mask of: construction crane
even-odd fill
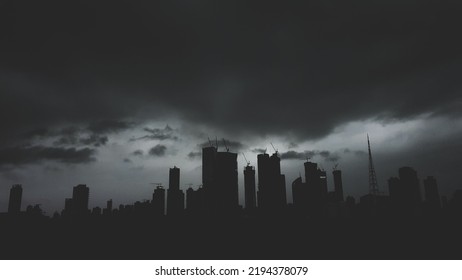
[[[227,152],[229,152],[229,149],[226,143],[226,141],[223,137],[223,142]]]
[[[270,143],[274,150],[276,155],[278,154],[278,150],[276,149],[272,143]]]
[[[208,139],[210,147],[213,147],[213,145],[209,137],[208,138]]]
[[[250,161],[248,161],[244,153],[242,153],[243,156],[246,162],[247,166],[250,166]]]
[[[336,171],[338,166],[338,163],[336,163],[332,169],[334,170],[332,171]]]

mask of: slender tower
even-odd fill
[[[378,185],[377,180],[375,169],[373,163],[370,144],[368,133],[367,135],[368,148],[369,160],[369,193],[374,196],[375,196],[379,194],[379,189]]]

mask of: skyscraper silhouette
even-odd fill
[[[180,183],[180,169],[175,166],[174,168],[170,168],[169,173],[169,188],[167,192],[167,215],[172,216],[178,216],[182,214],[184,210],[184,195],[183,191],[179,189]]]
[[[300,176],[293,181],[292,186],[293,205],[299,214],[306,215],[308,214],[309,197],[308,190],[306,183],[302,183],[302,177]]]
[[[428,210],[433,213],[439,211],[441,208],[441,202],[440,198],[436,179],[432,176],[428,176],[423,182],[424,182],[425,195],[425,202]]]
[[[264,212],[271,213],[279,213],[286,205],[286,193],[285,176],[281,174],[280,159],[276,151],[271,157],[267,153],[257,155],[258,169],[258,176],[259,180],[258,185],[258,198],[259,206]]]
[[[420,185],[418,177],[416,171],[410,167],[401,167],[399,170],[399,175],[401,186],[405,190],[405,194],[407,198],[409,203],[417,204],[421,202],[422,201],[420,189]]]
[[[204,207],[208,212],[212,212],[215,207],[214,199],[217,191],[214,183],[215,167],[217,148],[212,146],[208,147],[204,147],[202,150],[202,181],[204,196]]]
[[[186,209],[188,213],[189,214],[196,215],[200,215],[204,214],[205,209],[205,205],[204,188],[200,188],[194,191],[192,187],[191,187],[187,189],[186,194]]]
[[[335,200],[335,201],[339,202],[344,201],[343,186],[342,181],[342,177],[341,170],[335,170],[331,173],[333,173],[334,182]]]
[[[18,184],[11,186],[10,192],[8,209],[8,213],[12,214],[16,214],[20,212],[21,211],[22,191],[22,186]]]
[[[72,207],[72,213],[76,215],[80,216],[88,214],[89,193],[89,189],[86,185],[80,184],[73,188],[72,204],[71,209]]]
[[[202,176],[203,182],[205,205],[207,212],[211,215],[226,215],[235,214],[239,207],[238,200],[238,183],[237,160],[237,154],[228,151],[222,152],[218,152],[216,147],[204,147],[202,151],[203,172]]]
[[[256,208],[256,191],[255,174],[255,170],[253,166],[247,165],[244,170],[244,178],[245,200],[245,208],[249,210],[252,210]]]
[[[152,205],[153,214],[157,216],[163,216],[165,213],[165,190],[162,185],[161,187],[160,185],[155,188],[155,189],[152,196],[151,207]]]
[[[218,210],[218,213],[229,214],[235,214],[239,206],[238,185],[237,154],[226,151],[227,152],[217,152],[214,170],[214,184],[216,188],[216,192],[213,193],[216,200],[215,206],[214,208]]]
[[[308,161],[304,163],[305,171],[305,175],[307,191],[307,196],[308,212],[310,216],[315,217],[323,216],[325,214],[327,201],[327,182],[325,177],[326,173],[318,168],[317,163]]]

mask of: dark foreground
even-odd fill
[[[84,221],[66,220],[1,220],[1,244],[0,259],[462,259],[462,222],[459,218],[407,220],[375,219],[307,220],[279,218],[267,219],[244,218],[223,220],[182,218],[174,220],[162,219],[154,220],[88,220]]]

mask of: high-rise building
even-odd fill
[[[106,208],[109,213],[112,212],[113,203],[112,199],[111,199],[107,201],[107,206]]]
[[[8,209],[8,213],[12,214],[16,214],[20,212],[21,211],[22,191],[22,186],[18,184],[11,186],[10,192]]]
[[[216,188],[216,192],[214,192],[215,202],[215,209],[225,214],[232,214],[237,212],[239,206],[238,185],[238,176],[237,153],[225,152],[217,152],[214,173],[214,184]]]
[[[313,217],[318,216],[322,216],[326,213],[327,201],[327,183],[326,172],[319,169],[317,163],[308,161],[304,163],[307,193],[307,199],[308,209],[309,215]]]
[[[344,201],[343,186],[342,181],[342,177],[341,170],[334,170],[333,173],[334,183],[335,201],[339,202]]]
[[[319,169],[318,171],[320,183],[321,190],[321,194],[324,201],[325,199],[326,201],[328,192],[327,180],[327,176],[326,171],[322,170]]]
[[[84,215],[88,214],[89,210],[88,208],[89,198],[89,189],[86,185],[80,184],[73,188],[72,205],[72,213],[76,215]]]
[[[418,178],[417,173],[413,168],[409,167],[402,167],[400,168],[399,169],[399,175],[401,187],[404,188],[406,197],[408,199],[408,203],[417,204],[421,202],[422,200],[421,196],[419,179]]]
[[[218,152],[216,147],[204,147],[202,151],[202,168],[203,172],[202,176],[205,206],[208,213],[212,215],[233,214],[239,209],[237,160],[237,154],[226,151],[227,152]]]
[[[247,165],[244,170],[244,178],[245,200],[245,208],[251,210],[256,208],[256,191],[255,174],[255,170],[253,166]]]
[[[276,152],[271,156],[265,153],[257,155],[258,171],[258,198],[259,208],[267,212],[277,212],[286,206],[287,201],[286,196],[285,176],[281,173],[280,162],[280,158]]]
[[[152,202],[151,202],[154,215],[161,216],[163,216],[165,212],[165,189],[161,186],[157,186],[153,193],[152,198]]]
[[[437,183],[436,179],[432,176],[428,176],[423,182],[424,182],[425,195],[425,201],[428,207],[432,210],[436,210],[441,209],[441,202],[438,190]]]
[[[296,210],[302,213],[307,214],[308,200],[308,196],[307,189],[308,191],[306,184],[302,182],[302,178],[301,176],[299,177],[293,181],[292,186],[292,190],[293,204]]]
[[[205,211],[204,194],[204,189],[202,188],[195,190],[191,187],[187,189],[186,194],[186,209],[188,213],[189,214],[196,215],[201,214]]]
[[[180,181],[180,169],[175,166],[174,168],[170,168],[169,173],[169,188],[167,192],[167,215],[172,216],[176,216],[181,215],[184,210],[184,195],[183,191],[179,189]]]
[[[212,213],[215,205],[215,193],[217,192],[216,187],[214,183],[215,167],[216,160],[217,148],[212,146],[208,147],[204,147],[202,150],[202,180],[204,199],[204,208],[210,213]]]

